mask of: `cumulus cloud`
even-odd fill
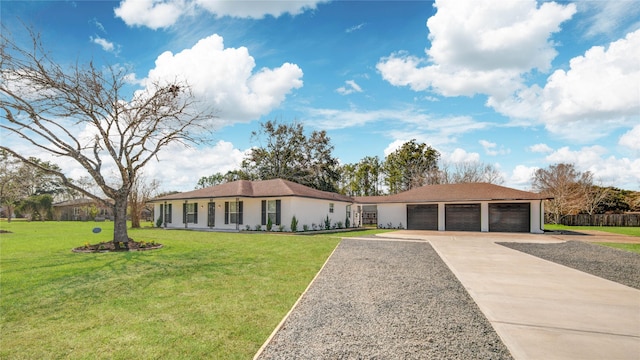
[[[545,159],[549,164],[562,163],[570,163],[575,164],[577,169],[581,171],[589,171],[593,173],[594,179],[606,186],[611,185],[629,189],[640,189],[640,158],[628,158],[626,157],[618,158],[610,154],[609,150],[602,146],[598,145],[582,147],[578,150],[574,150],[567,146],[558,149],[548,155]]]
[[[363,91],[361,87],[353,80],[349,80],[345,81],[345,86],[339,88],[335,90],[342,95],[347,95],[356,92],[361,92]]]
[[[204,176],[208,176],[218,172],[225,173],[231,170],[238,169],[247,152],[236,148],[232,143],[225,141],[220,141],[214,145],[206,147],[186,147],[180,144],[171,144],[160,153],[158,162],[149,162],[145,168],[145,175],[151,179],[156,179],[161,182],[161,188],[166,191],[185,191],[194,189],[199,179]],[[192,162],[188,159],[198,159]]]
[[[437,13],[427,21],[431,46],[426,52],[427,58],[416,57],[400,52],[383,59],[377,64],[377,68],[385,80],[396,86],[409,86],[415,91],[430,90],[446,96],[486,94],[502,98],[521,87],[522,75],[534,69],[548,71],[556,52],[549,38],[552,33],[559,31],[562,22],[572,17],[576,10],[574,4],[562,5],[554,3],[544,3],[538,7],[536,0],[516,1],[452,1],[436,0]]]
[[[456,148],[451,153],[445,152],[441,152],[441,160],[446,163],[472,163],[479,162],[480,158],[479,154],[475,152],[468,152],[465,150],[460,148]]]
[[[634,150],[640,150],[640,125],[636,125],[636,126],[621,136],[619,140],[619,145],[627,147]]]
[[[530,187],[532,178],[534,173],[539,167],[530,167],[523,165],[517,165],[512,171],[510,175],[507,180],[507,186],[519,188],[526,188]]]
[[[529,150],[536,153],[549,153],[553,151],[553,149],[546,144],[542,143],[538,143],[540,144],[536,144],[529,147]]]
[[[618,128],[638,123],[640,111],[640,61],[640,29],[623,38],[613,42],[606,48],[602,46],[594,46],[583,55],[571,59],[568,70],[556,70],[548,79],[544,88],[534,86],[517,93],[515,97],[507,101],[502,102],[490,98],[487,103],[503,114],[518,118],[528,118],[540,120],[549,131],[564,138],[576,141],[588,141],[597,139]],[[566,131],[569,127],[574,131]]]
[[[297,15],[305,11],[315,9],[318,4],[329,0],[307,0],[285,1],[259,0],[248,2],[242,1],[208,0],[122,0],[118,7],[114,9],[116,16],[121,18],[128,26],[144,26],[154,29],[170,27],[176,23],[181,16],[192,14],[205,11],[220,17],[227,16],[239,18],[248,18],[259,19],[268,16],[278,17],[284,14]]]
[[[205,105],[209,105],[218,111],[217,115],[224,124],[249,121],[268,113],[283,102],[287,94],[303,85],[301,69],[296,64],[286,63],[276,68],[264,68],[254,71],[256,65],[247,48],[225,48],[222,37],[215,35],[199,40],[192,48],[177,53],[165,52],[156,59],[154,68],[150,70],[146,79],[146,83],[180,80],[185,81],[190,85],[195,96]]]

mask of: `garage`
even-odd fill
[[[438,230],[438,204],[421,204],[419,205],[407,205],[407,229],[412,230]]]
[[[445,229],[448,231],[481,231],[481,208],[480,204],[445,204]]]
[[[530,203],[489,203],[489,232],[530,232]]]

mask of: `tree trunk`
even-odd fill
[[[114,208],[114,237],[113,241],[116,243],[123,242],[128,248],[128,242],[129,240],[127,230],[127,218],[126,214],[127,210],[127,195],[123,196],[119,196],[113,200],[115,201]]]

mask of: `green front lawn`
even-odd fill
[[[640,237],[640,227],[617,227],[595,226],[570,226],[551,224],[545,224],[545,230],[569,230],[573,231],[588,230],[595,230],[612,233]],[[640,244],[612,243],[597,243],[600,245],[611,247],[633,252],[640,254]]]
[[[318,271],[340,240],[336,235],[290,236],[262,233],[221,233],[152,229],[130,230],[130,236],[136,240],[154,241],[164,244],[164,249],[142,252],[83,254],[72,253],[71,248],[81,246],[86,242],[95,243],[111,240],[113,223],[73,222],[3,222],[0,228],[12,232],[0,234],[0,359],[64,358],[73,359],[138,359],[147,358],[180,359],[250,359],[285,315]],[[96,225],[103,228],[101,233],[95,234],[91,231]]]
[[[640,236],[640,227],[620,227],[598,226],[569,226],[553,224],[545,224],[544,226],[545,230],[569,230],[573,231],[588,230],[594,230],[613,233],[632,236]]]

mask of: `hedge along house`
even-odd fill
[[[305,225],[309,228],[324,228],[327,218],[332,226],[340,227],[351,221],[351,206],[354,200],[347,196],[318,190],[286,180],[274,179],[275,180],[257,181],[241,180],[201,189],[164,196],[152,200],[156,222],[161,216],[163,228],[173,228],[225,230],[265,229],[270,218],[274,231],[283,226],[283,230],[290,231],[293,215],[298,221],[298,231],[302,230]]]
[[[410,230],[468,231],[497,232],[520,232],[543,233],[544,217],[544,208],[543,201],[548,198],[538,194],[486,183],[428,185],[393,195],[385,196],[355,197],[355,201],[363,212],[362,217],[364,222],[376,220],[380,227],[405,227]]]

